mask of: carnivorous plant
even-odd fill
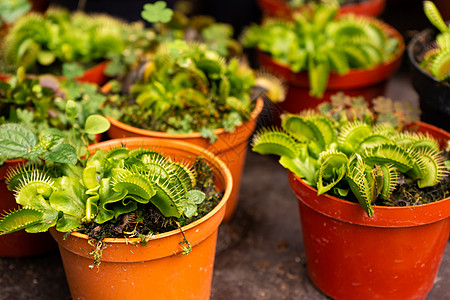
[[[203,44],[191,44],[180,39],[160,46],[152,60],[147,62],[142,80],[131,86],[130,93],[119,96],[114,94],[110,96],[105,113],[116,117],[129,125],[149,130],[182,133],[201,132],[202,136],[214,140],[218,137],[213,134],[213,129],[222,128],[231,132],[235,127],[248,119],[254,106],[250,98],[251,90],[255,80],[253,72],[248,66],[243,65],[236,59],[232,59],[228,62],[217,53],[209,49]]]
[[[211,210],[219,202],[220,194],[215,190],[212,170],[203,159],[197,158],[194,164],[172,159],[166,155],[157,151],[142,148],[131,150],[124,146],[108,150],[97,150],[86,159],[77,159],[68,161],[58,160],[45,160],[44,164],[29,163],[8,170],[6,181],[8,188],[15,192],[16,201],[21,207],[11,212],[5,212],[0,222],[0,235],[24,229],[30,233],[44,232],[54,225],[57,231],[69,233],[75,231],[85,233],[100,242],[106,237],[141,237],[143,241],[154,234],[178,228],[201,217]],[[11,131],[6,141],[0,138],[0,152],[8,145],[24,143],[24,129]],[[2,135],[10,129],[7,125],[1,125],[0,131]],[[53,147],[53,152],[58,152],[63,158],[65,153]],[[32,136],[33,132],[27,132],[26,138]],[[46,152],[38,157],[48,156]],[[43,147],[42,141],[38,144]]]
[[[3,63],[9,65],[14,69],[22,65],[30,73],[41,74],[47,72],[54,74],[61,74],[61,64],[68,62],[75,62],[87,64],[94,64],[106,59],[109,53],[121,53],[125,45],[125,38],[128,32],[126,24],[118,19],[105,15],[90,15],[80,12],[70,14],[67,10],[60,8],[50,8],[45,15],[33,12],[23,16],[16,21],[5,37],[2,46]]]
[[[328,193],[337,197],[359,202],[369,217],[373,215],[372,205],[399,205],[399,200],[392,195],[403,182],[414,183],[420,190],[439,185],[448,174],[448,159],[443,156],[437,141],[429,135],[406,130],[387,122],[383,122],[367,109],[363,109],[359,114],[347,114],[344,109],[336,114],[328,115],[311,110],[305,111],[297,115],[289,114],[282,115],[282,128],[274,128],[264,129],[255,135],[253,142],[253,151],[263,154],[272,154],[280,156],[279,163],[300,177],[308,184],[317,189],[317,195]],[[437,200],[419,196],[406,205],[423,204]],[[402,206],[407,201],[401,200]]]
[[[335,72],[341,76],[353,69],[369,68],[387,61],[391,58],[398,48],[398,39],[388,36],[380,24],[373,19],[351,15],[335,18],[338,11],[338,6],[318,4],[303,7],[301,13],[294,14],[293,21],[280,20],[272,18],[265,19],[261,25],[254,24],[247,28],[242,37],[243,47],[256,48],[272,56],[274,60],[286,65],[294,72],[307,71],[310,85],[310,95],[321,98],[326,88],[330,72]]]
[[[204,43],[186,40],[183,30],[178,37],[175,30],[170,31],[173,37],[163,38],[157,49],[147,60],[129,88],[116,81],[110,81],[108,98],[103,114],[119,119],[128,125],[147,130],[188,134],[194,132],[200,132],[202,136],[213,142],[217,139],[214,129],[223,128],[229,132],[249,119],[254,106],[252,90],[257,81],[254,72],[246,63],[235,57],[225,57],[220,54],[229,48],[228,31],[212,25],[210,20],[204,18],[191,20],[202,34]],[[153,4],[146,4],[142,13],[143,19],[160,26],[170,26],[162,23],[170,19],[174,22],[173,11],[167,8],[164,2],[160,1]],[[264,86],[266,90],[273,86],[266,80]]]

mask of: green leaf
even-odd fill
[[[324,194],[333,188],[343,178],[346,173],[346,166],[348,162],[348,158],[344,153],[340,152],[324,152],[320,157],[319,162],[322,161],[319,170],[317,185],[318,195]]]
[[[218,138],[216,134],[215,134],[213,129],[205,127],[203,127],[200,129],[200,133],[203,138],[208,139],[211,143],[211,144],[215,142]]]
[[[76,217],[82,219],[85,215],[85,200],[83,200],[84,190],[85,190],[77,178],[64,176],[57,179],[55,183],[56,190],[51,195],[49,200],[52,207],[57,210],[61,211],[65,214]]]
[[[2,18],[6,23],[12,23],[31,9],[31,5],[30,1],[26,0],[3,0],[1,1],[0,2],[0,22]]]
[[[121,56],[118,54],[117,54],[112,57],[104,71],[105,74],[111,77],[114,77],[120,74],[124,74],[126,71],[126,65],[121,60]]]
[[[0,154],[7,156],[9,158],[22,158],[26,156],[30,151],[37,143],[37,138],[35,134],[29,129],[22,125],[18,124],[14,124],[4,124],[0,126]]]
[[[44,232],[48,231],[49,228],[55,226],[59,215],[58,211],[53,209],[46,209],[44,212],[43,218],[41,222],[35,225],[28,227],[25,231],[29,233],[35,233]]]
[[[42,212],[34,209],[23,208],[12,212],[5,216],[0,222],[0,235],[8,234],[14,232],[21,230],[36,224],[42,220],[43,214]]]
[[[85,129],[86,133],[91,134],[99,134],[105,132],[110,128],[110,124],[108,120],[102,116],[98,115],[90,115],[87,119],[85,125]]]
[[[223,128],[228,132],[232,132],[236,127],[242,124],[242,118],[238,112],[231,112],[227,117],[222,123],[223,124]]]
[[[153,4],[145,4],[141,13],[141,17],[145,20],[150,23],[155,23],[159,22],[166,23],[170,21],[172,17],[173,13],[173,12],[170,8],[166,8],[166,3],[163,1],[158,1]]]
[[[183,214],[188,218],[190,218],[194,216],[197,212],[197,206],[193,204],[189,203],[184,203],[180,204],[180,206],[183,210]]]
[[[62,70],[63,76],[67,77],[69,79],[73,79],[76,77],[82,76],[84,71],[84,69],[80,64],[73,62],[75,63],[64,63],[62,67]]]
[[[59,144],[53,148],[49,151],[45,152],[42,156],[43,159],[50,161],[75,165],[77,163],[78,159],[77,155],[76,150],[72,145],[66,144]]]
[[[290,135],[277,129],[263,129],[254,136],[252,144],[252,151],[265,155],[266,154],[271,154],[293,159],[299,155],[297,143]]]
[[[80,227],[81,223],[79,219],[75,217],[69,215],[65,215],[63,214],[58,220],[56,224],[56,230],[62,232],[68,232],[72,231],[77,228]]]
[[[110,189],[109,188],[109,179],[102,179],[102,183],[99,192],[100,197],[98,205],[99,209],[97,217],[95,218],[95,222],[101,224],[105,222],[110,220],[115,217],[114,206],[113,204],[122,200],[127,196],[127,190],[122,190],[121,193],[117,193]],[[119,205],[115,206],[118,207]]]
[[[290,158],[286,156],[280,157],[279,163],[284,167],[288,169],[295,174],[301,178],[305,179],[306,183],[314,187],[315,187],[315,182],[314,178],[316,169],[315,160],[308,157],[304,160],[297,158]]]
[[[187,192],[186,197],[188,202],[195,204],[200,204],[204,201],[205,197],[205,194],[202,192],[198,190],[191,190]]]
[[[56,59],[56,55],[52,52],[50,51],[40,50],[37,55],[37,61],[42,65],[47,66],[52,64]]]

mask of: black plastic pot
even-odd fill
[[[447,82],[441,82],[425,71],[418,65],[423,58],[423,55],[433,42],[435,39],[437,32],[432,29],[426,29],[415,35],[409,44],[407,49],[408,59],[411,66],[411,79],[414,87],[420,98],[420,107],[422,111],[421,119],[426,122],[430,123],[447,131],[450,131],[450,84]]]

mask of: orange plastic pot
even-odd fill
[[[35,234],[33,233],[27,233],[23,230],[17,232],[2,236],[0,236],[0,257],[28,257],[41,255],[56,250],[57,245],[48,232]],[[8,168],[24,163],[24,160],[17,159],[6,161],[0,168],[0,193],[1,197],[0,202],[0,213],[12,211],[20,207],[15,201],[14,192],[8,190],[5,180]]]
[[[98,85],[102,85],[107,82],[109,78],[108,76],[104,74],[104,71],[107,66],[109,62],[110,61],[105,61],[103,62],[98,64],[84,71],[82,76],[74,78],[78,81],[81,82],[94,83]]]
[[[205,158],[214,170],[215,180],[217,188],[224,191],[224,196],[218,205],[204,217],[181,228],[192,247],[192,252],[186,255],[181,254],[180,242],[184,239],[182,234],[177,230],[153,236],[146,245],[136,244],[141,239],[105,239],[106,248],[103,253],[99,270],[88,268],[93,262],[93,258],[88,254],[94,249],[87,241],[87,236],[79,233],[73,233],[64,240],[63,234],[52,228],[50,232],[58,243],[64,268],[72,299],[96,300],[101,299],[115,300],[132,299],[209,299],[214,263],[217,231],[225,213],[226,203],[230,196],[232,188],[232,181],[230,172],[223,162],[211,153],[197,146],[182,142],[149,138],[127,138],[102,142],[91,147],[90,150],[101,149],[107,149],[124,145],[131,148],[144,147],[155,148],[177,160],[192,161],[199,155]]]
[[[298,199],[303,238],[306,256],[308,274],[312,281],[321,291],[334,299],[366,299],[388,299],[392,300],[417,299],[425,299],[432,287],[449,237],[450,227],[450,197],[440,201],[420,206],[402,207],[393,207],[373,206],[374,212],[373,217],[368,217],[360,205],[324,194],[317,197],[317,190],[304,183],[299,177],[290,172],[288,176],[290,185]],[[418,122],[419,131],[427,132],[444,142],[450,138],[450,134],[433,126]]]
[[[385,93],[387,79],[398,70],[402,61],[402,56],[405,49],[404,41],[401,35],[397,30],[385,23],[371,19],[371,21],[379,24],[387,35],[398,40],[398,48],[392,58],[384,63],[370,68],[362,69],[351,69],[346,75],[340,75],[335,72],[331,73],[328,81],[327,88],[322,98],[316,98],[309,95],[310,86],[307,71],[298,72],[296,73],[291,70],[288,65],[276,61],[268,54],[261,51],[257,52],[258,59],[260,66],[269,72],[283,79],[288,85],[286,97],[285,101],[277,103],[281,111],[296,113],[306,109],[313,109],[319,104],[326,101],[330,101],[330,96],[340,91],[351,96],[364,96],[365,100],[368,101]]]
[[[102,85],[107,82],[109,78],[108,76],[104,74],[104,71],[107,66],[109,62],[110,61],[104,61],[104,62],[97,64],[90,68],[85,70],[81,76],[75,78],[77,81],[82,82],[93,83],[98,85]],[[6,82],[13,76],[10,74],[4,73],[0,73],[0,81],[2,81]],[[34,75],[29,75],[32,76],[36,76]]]
[[[108,131],[108,136],[113,139],[127,137],[151,137],[163,140],[174,140],[187,142],[201,147],[213,153],[223,160],[231,172],[233,180],[233,189],[228,202],[224,219],[225,221],[229,221],[233,215],[237,205],[240,186],[240,180],[245,162],[248,140],[255,128],[257,119],[263,107],[263,100],[258,98],[255,109],[252,112],[250,120],[238,127],[232,132],[226,132],[223,128],[214,130],[214,133],[218,136],[218,140],[212,144],[206,139],[202,137],[199,132],[188,134],[177,134],[145,130],[130,126],[110,117],[106,117],[112,125]]]
[[[357,3],[349,4],[345,4],[341,6],[339,13],[340,15],[352,13],[357,15],[361,15],[375,17],[379,16],[383,12],[385,5],[386,0],[368,0]],[[293,13],[298,9],[290,7],[287,1],[277,0],[258,0],[258,4],[261,9],[266,16],[282,18],[286,18],[290,19]]]

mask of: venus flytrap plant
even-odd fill
[[[62,64],[70,62],[76,62],[89,65],[105,59],[111,53],[121,53],[125,46],[125,38],[127,34],[127,25],[118,19],[105,15],[89,15],[79,12],[71,14],[67,10],[59,8],[49,8],[44,15],[33,12],[23,16],[16,21],[6,35],[1,49],[4,63],[16,67],[21,66],[33,73],[40,74],[47,72],[54,74],[60,74]]]
[[[440,81],[447,81],[450,77],[450,25],[445,23],[438,9],[432,1],[423,1],[423,7],[425,14],[429,20],[439,31],[436,37],[435,45],[431,45],[430,49],[424,54],[424,58],[420,66]]]
[[[198,132],[213,144],[218,138],[214,130],[221,128],[230,133],[237,127],[250,119],[252,111],[255,107],[253,89],[258,81],[252,69],[243,61],[235,57],[224,57],[211,48],[209,44],[194,42],[188,42],[181,37],[161,43],[155,52],[141,68],[139,77],[129,89],[117,88],[123,92],[119,94],[112,90],[108,95],[108,101],[104,109],[106,115],[113,117],[128,125],[145,130],[161,132],[187,134]],[[161,19],[157,11],[167,9],[160,1],[145,6],[142,16],[150,22],[162,22],[168,18]],[[263,84],[263,89],[284,90],[267,80]],[[282,97],[284,92],[270,94]]]
[[[398,41],[394,38],[387,36],[382,27],[375,20],[350,15],[337,18],[338,6],[319,4],[302,8],[301,13],[295,14],[292,21],[273,19],[267,19],[260,25],[252,25],[244,33],[241,39],[244,47],[255,48],[267,53],[277,61],[288,66],[294,72],[308,71],[310,95],[318,98],[322,97],[327,85],[330,73],[335,72],[340,75],[345,75],[352,69],[360,69],[369,68],[387,61],[392,57],[398,46]]]
[[[99,265],[105,237],[123,237],[127,238],[147,236],[179,228],[203,216],[220,201],[220,195],[215,189],[211,167],[199,157],[192,166],[185,162],[175,161],[164,154],[154,150],[141,148],[131,150],[125,147],[114,148],[107,151],[99,149],[87,158],[79,158],[73,146],[62,143],[60,136],[53,135],[38,142],[32,131],[16,124],[0,125],[0,132],[9,135],[6,139],[0,139],[0,153],[8,153],[9,157],[21,157],[30,159],[29,164],[22,164],[8,171],[6,182],[9,189],[14,191],[16,200],[20,208],[11,212],[5,212],[0,222],[0,235],[7,234],[24,229],[29,233],[43,232],[54,226],[59,231],[68,233],[76,231],[88,234],[91,239],[95,239],[96,257],[93,265]],[[99,125],[91,126],[86,123],[85,130],[92,133],[99,131]],[[184,239],[183,251],[189,253],[190,243]],[[67,114],[73,119],[72,110],[74,106],[69,106]]]
[[[448,160],[443,155],[436,140],[429,135],[406,131],[402,132],[400,127],[387,123],[376,123],[378,118],[365,112],[362,118],[347,119],[347,114],[332,114],[326,117],[314,111],[307,111],[297,115],[285,114],[282,118],[282,129],[265,129],[255,135],[253,142],[253,151],[263,154],[271,154],[280,156],[280,163],[318,191],[318,195],[328,193],[337,197],[359,202],[369,217],[373,215],[372,205],[395,205],[399,201],[393,195],[394,191],[401,186],[400,178],[421,189],[439,186],[448,175]],[[408,205],[423,204],[436,200],[427,198],[425,194],[419,201],[407,203]]]

